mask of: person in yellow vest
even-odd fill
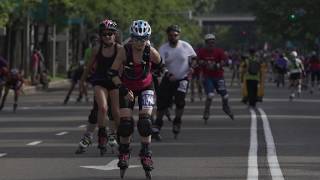
[[[246,103],[248,102],[250,107],[254,107],[256,106],[256,102],[259,100],[258,96],[263,96],[263,89],[259,91],[259,83],[263,82],[262,81],[263,75],[262,75],[265,70],[262,68],[264,68],[263,64],[258,57],[255,50],[255,49],[250,48],[248,57],[242,57],[241,68],[242,93],[243,97],[242,102]],[[261,84],[260,85],[260,86],[264,87]]]
[[[263,55],[262,53],[262,55],[260,63],[261,63],[260,72],[261,75],[258,88],[258,95],[257,100],[258,102],[262,102],[263,101],[265,85],[265,80],[268,69],[267,61],[269,57],[270,58],[265,52]]]

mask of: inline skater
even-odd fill
[[[206,34],[204,38],[205,42],[205,47],[199,49],[197,53],[200,65],[203,67],[203,74],[204,82],[203,80],[205,90],[207,97],[205,103],[205,107],[203,115],[203,118],[206,124],[210,115],[210,108],[215,92],[216,92],[221,96],[222,102],[222,108],[225,113],[233,120],[234,116],[231,110],[228,102],[229,96],[227,92],[226,84],[224,78],[224,71],[223,67],[226,63],[226,56],[223,50],[219,48],[215,47],[215,43],[216,37],[212,34]]]
[[[151,28],[148,22],[144,20],[137,20],[132,22],[130,29],[131,41],[122,48],[119,52],[111,71],[109,73],[110,77],[113,78],[115,84],[119,87],[120,97],[120,123],[118,127],[118,134],[120,138],[119,149],[119,159],[118,166],[120,169],[120,175],[122,179],[125,172],[129,165],[130,151],[130,143],[135,124],[132,115],[135,102],[135,99],[138,99],[139,109],[139,119],[137,123],[137,128],[141,138],[141,148],[139,156],[140,156],[141,163],[148,179],[151,179],[151,172],[153,168],[153,162],[151,158],[152,154],[150,148],[152,128],[151,116],[154,103],[154,91],[151,68],[153,63],[156,69],[160,69],[163,67],[159,53],[152,47],[148,43],[151,33]],[[117,70],[122,66],[123,70],[120,81]]]

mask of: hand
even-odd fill
[[[187,76],[188,80],[191,80],[192,78],[192,76],[194,72],[193,68],[190,68]]]
[[[134,95],[132,91],[130,90],[129,89],[127,96],[126,94],[125,99],[128,99],[130,101],[134,101]]]

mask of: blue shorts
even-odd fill
[[[207,95],[210,93],[214,93],[214,91],[215,91],[222,96],[223,96],[227,95],[227,91],[225,83],[225,80],[222,78],[218,78],[206,77],[203,82],[204,88]]]

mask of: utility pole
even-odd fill
[[[52,77],[55,78],[56,74],[56,24],[54,24],[52,28],[53,28],[52,35]]]
[[[25,58],[24,68],[24,72],[25,72],[24,76],[27,77],[29,75],[30,65],[30,55],[31,57],[30,53],[31,49],[30,48],[30,16],[28,11],[27,18],[25,31],[24,35],[25,34],[24,55],[25,55],[24,60]]]

